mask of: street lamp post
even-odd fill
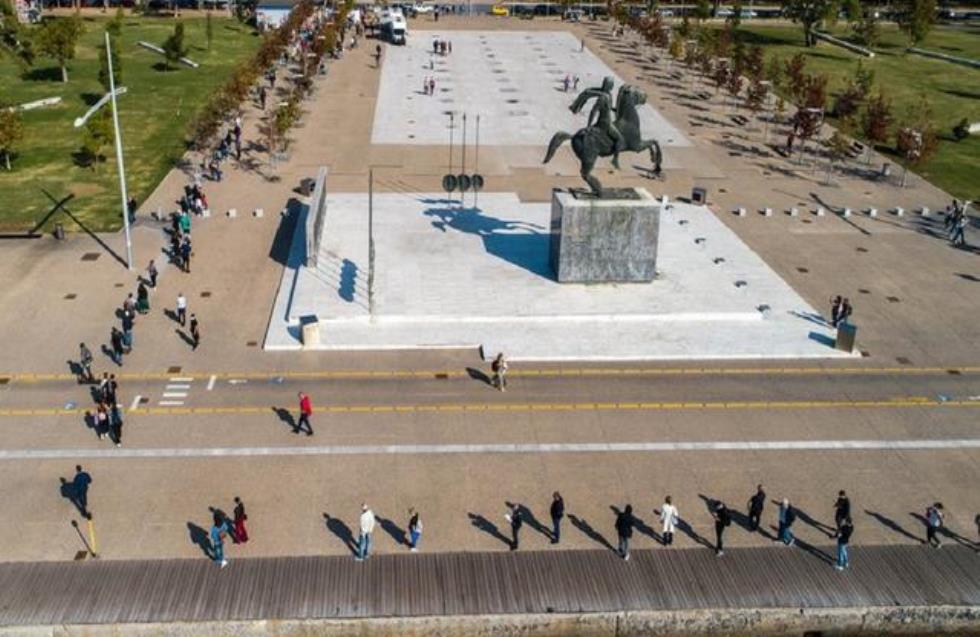
[[[104,106],[107,102],[111,102],[117,163],[119,171],[120,189],[125,235],[127,257],[126,261],[127,269],[132,269],[132,247],[130,231],[128,198],[126,186],[124,163],[121,137],[116,100],[117,96],[126,93],[126,87],[115,88],[109,34],[106,32],[105,36],[110,92],[92,106],[86,114],[74,120],[74,127],[79,128],[85,124],[89,118]]]
[[[115,143],[120,185],[120,191],[125,234],[127,257],[127,269],[132,270],[132,249],[129,219],[129,211],[121,136],[116,98],[109,32],[105,33],[106,52],[112,109]]]

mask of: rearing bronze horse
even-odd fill
[[[552,137],[543,163],[548,163],[552,158],[559,147],[566,141],[571,140],[572,148],[581,165],[580,175],[589,185],[593,194],[597,197],[602,197],[603,189],[600,181],[592,174],[597,158],[613,156],[616,149],[614,139],[599,127],[593,126],[578,130],[574,135],[559,131]],[[652,175],[659,176],[661,172],[662,153],[658,142],[654,139],[643,140],[641,136],[639,117],[637,107],[647,102],[647,95],[635,87],[623,84],[618,91],[615,109],[616,116],[615,126],[624,139],[620,151],[642,152],[648,150],[653,164]]]

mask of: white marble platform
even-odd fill
[[[572,133],[584,126],[588,110],[574,116],[568,109],[577,94],[561,90],[565,75],[579,75],[579,90],[600,85],[603,77],[614,76],[617,90],[623,81],[603,62],[587,49],[580,52],[580,43],[572,34],[562,31],[517,31],[495,32],[471,31],[420,31],[411,33],[406,46],[386,48],[372,133],[372,144],[400,144],[449,145],[449,110],[457,113],[455,143],[459,145],[462,134],[461,113],[468,113],[468,144],[475,142],[476,115],[480,115],[480,144],[499,146],[535,146],[542,155],[552,135],[560,130]],[[689,139],[648,104],[640,108],[643,136],[657,139],[663,147],[690,146]],[[453,53],[445,56],[432,54],[432,39],[446,39],[452,41]],[[423,80],[430,76],[436,79],[436,93],[429,97],[423,93]]]
[[[265,343],[266,349],[299,349],[299,317],[314,315],[320,320],[320,349],[396,349],[426,347],[483,347],[486,352],[504,351],[514,360],[618,360],[809,358],[850,356],[832,348],[833,331],[799,295],[706,208],[676,203],[662,216],[658,279],[649,284],[573,285],[556,283],[548,265],[549,203],[522,203],[511,193],[483,193],[476,208],[470,195],[464,208],[448,202],[442,194],[380,194],[373,199],[376,255],[373,314],[368,293],[367,194],[329,194],[319,270],[302,268],[305,242],[299,229],[280,287]]]

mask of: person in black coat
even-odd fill
[[[628,561],[630,556],[629,551],[629,541],[631,537],[635,521],[631,504],[627,504],[622,512],[618,513],[615,524],[618,540],[618,552],[623,559]]]
[[[716,546],[716,555],[720,557],[724,554],[723,545],[723,534],[725,529],[731,524],[732,518],[730,512],[723,502],[718,501],[712,513],[715,520]]]
[[[757,492],[752,496],[748,502],[748,515],[750,522],[750,531],[756,531],[759,529],[761,517],[764,510],[766,494],[761,483],[757,487]]]
[[[553,500],[550,507],[550,514],[553,528],[552,537],[552,543],[555,544],[559,543],[560,537],[560,527],[561,521],[564,516],[564,512],[565,508],[563,499],[559,492],[555,491],[553,495]]]
[[[511,508],[510,514],[507,516],[511,526],[512,540],[510,550],[514,551],[518,549],[519,545],[519,532],[523,524],[523,521],[519,504],[514,503]]]

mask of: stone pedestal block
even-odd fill
[[[649,282],[655,278],[661,204],[644,189],[624,189],[622,197],[605,199],[577,198],[569,192],[554,191],[552,199],[550,238],[550,262],[557,279],[560,283]]]

